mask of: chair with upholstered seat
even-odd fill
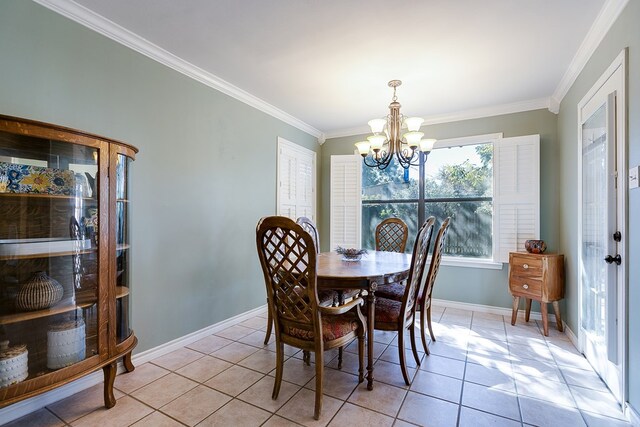
[[[354,339],[358,338],[359,368],[359,382],[364,381],[364,347],[365,321],[360,310],[363,300],[358,298],[345,305],[337,307],[325,307],[319,304],[317,289],[317,252],[312,238],[302,227],[286,217],[266,217],[259,221],[256,231],[256,243],[263,272],[268,296],[269,310],[273,316],[276,340],[276,374],[272,396],[274,400],[278,397],[282,381],[284,360],[284,343],[315,354],[316,373],[315,402],[314,418],[319,419],[322,407],[324,351],[349,344]]]
[[[418,302],[415,309],[420,312],[420,320],[421,338],[424,350],[428,356],[430,353],[426,339],[425,324],[428,329],[433,342],[437,341],[432,328],[431,312],[432,293],[442,257],[445,239],[450,223],[450,219],[448,216],[443,222],[438,232],[434,243],[434,247],[428,271],[424,276],[423,282],[418,295]],[[401,301],[404,295],[404,289],[397,286],[388,286],[382,291],[376,291],[376,295],[385,298],[397,301]]]
[[[374,327],[378,330],[393,331],[398,331],[398,345],[400,364],[405,383],[410,386],[405,357],[404,338],[404,332],[408,329],[410,333],[412,351],[417,364],[421,363],[417,352],[415,338],[415,320],[417,299],[420,285],[424,283],[423,276],[429,248],[428,241],[432,232],[433,222],[425,222],[419,229],[415,242],[407,281],[401,301],[384,298],[376,298]]]
[[[308,217],[299,217],[296,222],[309,234],[313,240],[316,249],[316,253],[320,253],[319,240],[319,234],[316,225]],[[338,305],[339,297],[337,291],[326,290],[318,291],[320,305],[327,306],[334,305]],[[264,344],[267,345],[272,332],[273,319],[271,313],[268,311],[267,327]],[[304,361],[309,362],[307,355],[305,353]]]

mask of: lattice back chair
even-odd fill
[[[396,282],[387,284],[379,285],[376,291],[376,296],[391,299],[398,301],[402,301],[405,291],[405,282]],[[426,244],[429,248],[431,244],[431,239],[433,234],[433,230],[435,222],[435,216],[430,216],[425,222],[427,229]],[[423,276],[423,283],[426,276],[425,273]],[[419,290],[420,294],[422,291],[422,286]]]
[[[419,229],[414,246],[409,273],[402,301],[384,298],[376,298],[374,329],[398,332],[398,349],[401,368],[404,380],[407,385],[411,384],[408,373],[405,358],[404,335],[405,330],[409,329],[413,354],[417,364],[421,363],[417,352],[415,336],[415,326],[416,304],[420,285],[423,281],[423,276],[429,248],[429,242],[433,227],[433,222],[425,222]]]
[[[315,223],[307,217],[299,217],[296,222],[308,233],[309,233],[314,242],[316,253],[320,253],[319,242],[319,234]],[[320,304],[325,305],[337,305],[339,300],[338,295],[336,292],[328,290],[323,290],[318,292]],[[272,332],[273,318],[270,312],[268,312],[267,327],[264,344],[267,345]],[[310,361],[307,353],[305,353],[304,361],[310,364]]]
[[[447,217],[442,223],[435,240],[430,266],[424,280],[423,289],[418,296],[418,303],[417,308],[420,312],[421,338],[426,355],[430,354],[426,341],[425,322],[427,326],[432,340],[434,343],[436,340],[432,327],[431,318],[431,310],[432,294],[442,257],[446,235],[450,225],[450,217]]]
[[[376,246],[376,251],[383,251],[404,253],[408,237],[408,226],[399,218],[391,217],[393,218],[387,218],[377,225],[375,234]]]
[[[317,252],[312,238],[302,227],[286,217],[266,217],[259,221],[256,231],[256,242],[268,296],[269,310],[273,314],[276,340],[276,376],[272,398],[277,399],[282,381],[285,344],[315,353],[316,373],[316,390],[314,418],[318,419],[322,409],[323,351],[346,345],[357,338],[359,353],[359,380],[363,382],[364,338],[365,329],[364,320],[360,308],[364,301],[360,298],[340,307],[325,307],[319,304],[317,290]]]

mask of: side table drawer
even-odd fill
[[[529,298],[538,299],[542,298],[542,282],[540,279],[536,279],[525,277],[513,277],[510,281],[510,290],[512,294]]]
[[[543,271],[542,260],[524,256],[516,256],[518,255],[512,257],[510,265],[511,270],[513,275],[519,276],[536,277],[542,277]]]

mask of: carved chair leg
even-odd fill
[[[359,383],[362,383],[364,380],[364,362],[365,336],[363,331],[358,337],[358,344],[359,366]]]
[[[134,371],[135,367],[132,362],[132,352],[129,352],[123,356],[123,364],[125,368],[128,373]]]
[[[426,310],[422,309],[420,311],[420,334],[423,347],[427,356],[431,354],[430,353],[426,339]]]
[[[343,348],[341,345],[338,350],[338,369],[340,370],[342,369],[343,357]]]
[[[321,349],[315,352],[316,360],[316,383],[315,402],[314,419],[317,420],[319,419],[322,409],[323,378],[323,350]]]
[[[117,371],[117,362],[115,361],[110,364],[103,367],[104,379],[104,399],[106,408],[111,408],[115,406],[116,400],[113,391],[113,387]]]
[[[405,357],[404,338],[404,330],[400,330],[398,334],[398,340],[399,358],[402,372],[404,380],[407,385],[411,385],[408,374],[407,369]]]
[[[269,341],[271,335],[273,323],[273,319],[272,316],[271,311],[268,304],[268,311],[267,328],[264,343],[264,345],[267,345]]]
[[[303,350],[303,363],[307,365],[308,366],[310,366],[310,352],[306,350]]]
[[[410,327],[410,337],[412,349],[412,352],[417,365],[420,365],[420,361],[419,356],[417,352],[417,347],[416,343],[415,330],[416,328],[415,323]],[[419,333],[422,335],[422,332]]]
[[[272,394],[272,398],[273,400],[277,399],[279,393],[283,375],[284,350],[284,344],[277,341],[276,346],[276,376],[274,382],[274,386]]]
[[[432,327],[431,312],[431,306],[430,304],[426,311],[427,313],[427,323],[431,338],[431,339],[434,343],[436,340]],[[429,352],[427,349],[426,353],[429,354]]]

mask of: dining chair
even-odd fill
[[[427,273],[423,276],[423,280],[418,293],[418,302],[416,306],[416,311],[420,311],[420,320],[421,338],[424,350],[428,356],[430,353],[426,339],[425,325],[427,325],[432,341],[436,341],[431,322],[431,311],[432,293],[442,257],[445,239],[450,223],[450,217],[447,217],[443,222],[437,234],[431,259]],[[401,301],[404,296],[404,287],[396,283],[389,285],[379,286],[375,296],[397,301]],[[430,217],[427,222],[431,221],[432,227],[435,217]]]
[[[450,217],[447,217],[442,223],[435,240],[434,247],[428,272],[424,281],[423,289],[418,296],[418,303],[416,308],[420,311],[420,320],[421,338],[425,352],[428,356],[430,353],[427,345],[425,331],[425,319],[431,338],[434,343],[436,340],[432,327],[431,316],[432,293],[441,261],[446,235],[450,225]]]
[[[315,223],[307,217],[299,217],[296,222],[308,233],[309,233],[314,243],[316,249],[316,253],[320,253],[319,242],[319,234]],[[337,292],[329,290],[322,290],[318,292],[320,304],[325,306],[330,305],[338,305],[339,297]],[[267,345],[272,332],[273,318],[269,310],[268,311],[267,327],[264,344]],[[310,363],[310,359],[308,357],[308,353],[304,353],[304,358],[305,362]]]
[[[339,307],[328,307],[320,305],[317,290],[317,252],[312,238],[302,227],[287,217],[264,217],[257,223],[256,234],[256,242],[267,291],[270,311],[273,315],[276,339],[276,374],[272,396],[274,400],[278,397],[282,381],[284,364],[284,344],[315,353],[316,370],[314,419],[319,419],[322,407],[324,351],[349,344],[354,339],[358,338],[359,368],[359,382],[364,381],[364,348],[365,320],[359,307],[365,302],[359,298]]]
[[[410,386],[405,357],[404,338],[404,331],[408,329],[410,333],[412,351],[417,364],[421,363],[416,349],[415,332],[415,326],[416,306],[419,288],[423,281],[423,274],[429,248],[428,241],[432,231],[433,223],[425,222],[419,229],[415,242],[406,287],[405,285],[402,301],[384,298],[375,298],[375,316],[374,329],[398,332],[398,346],[401,369],[405,383]]]
[[[397,282],[379,285],[376,291],[376,297],[381,297],[401,301],[404,295],[406,283],[405,280],[401,282]],[[428,234],[426,237],[426,245],[430,247],[433,231],[433,227],[435,223],[435,216],[430,216],[425,222],[427,225]]]
[[[398,218],[393,217],[391,218],[387,218],[377,225],[375,235],[376,251],[384,251],[404,253],[406,246],[408,235],[408,227],[405,222]]]

